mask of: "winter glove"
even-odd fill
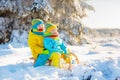
[[[49,50],[45,49],[44,48],[42,54],[49,54]]]

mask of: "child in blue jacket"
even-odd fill
[[[69,50],[68,50],[66,46],[62,40],[59,36],[59,34],[57,30],[57,26],[55,26],[55,25],[51,23],[48,23],[44,26],[46,26],[46,30],[44,34],[45,37],[44,40],[43,44],[44,42],[44,47],[48,50],[50,51],[49,56],[50,56],[55,52],[59,52],[57,53],[61,54],[61,59],[63,59],[65,63],[63,64],[69,64],[68,69],[71,70],[73,62],[73,56],[74,57],[77,59],[75,60],[74,61],[77,62],[78,65],[79,61],[76,55]],[[60,64],[61,68],[64,68],[64,65],[61,64],[63,62],[61,61],[60,60]]]

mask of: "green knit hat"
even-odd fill
[[[51,32],[52,29],[57,29],[57,26],[49,22],[47,22],[45,26],[46,28],[46,32],[45,30],[44,36],[52,36],[53,34]]]
[[[50,32],[51,29],[56,28],[57,30],[57,26],[49,22],[48,23],[47,22],[45,26],[46,28],[46,32]]]
[[[38,25],[44,24],[42,20],[40,19],[33,19],[31,23],[32,23],[32,27],[33,29],[37,29]]]

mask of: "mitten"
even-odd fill
[[[49,54],[49,50],[45,49],[44,48],[42,54]]]

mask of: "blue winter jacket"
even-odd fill
[[[62,53],[67,54],[68,54],[67,49],[65,45],[61,39],[60,38],[54,39],[49,37],[45,37],[44,40],[44,48],[48,49],[50,52],[50,53],[57,52],[61,53],[62,55]]]

